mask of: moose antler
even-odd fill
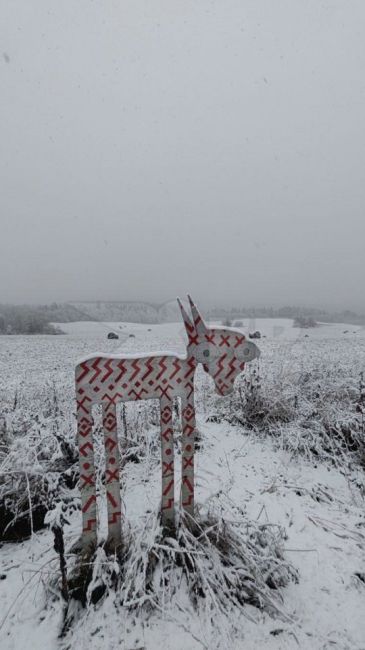
[[[190,344],[194,342],[196,338],[196,333],[195,328],[186,311],[180,299],[178,297],[177,300],[181,312],[188,338]]]
[[[197,334],[200,335],[204,334],[207,332],[207,328],[202,317],[197,308],[190,295],[188,293],[188,298],[192,314],[195,327]]]

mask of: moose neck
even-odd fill
[[[197,366],[199,362],[196,357],[196,345],[194,344],[190,344],[190,342],[187,346],[187,357],[189,360],[193,360],[195,364],[195,366]]]

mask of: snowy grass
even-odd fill
[[[132,535],[130,550],[122,586],[121,601],[124,606],[141,607],[147,603],[154,608],[161,609],[164,602],[174,600],[184,580],[192,605],[214,619],[215,615],[222,614],[228,616],[233,606],[243,607],[246,603],[276,613],[280,612],[280,606],[271,592],[287,585],[290,579],[298,579],[295,570],[283,557],[284,530],[280,526],[249,521],[238,507],[226,499],[207,513],[205,517],[186,522],[180,521],[176,531],[167,535],[153,522],[147,521],[145,527]]]
[[[54,549],[51,531],[37,532],[29,512],[40,499],[45,510],[63,507],[67,566],[71,574],[76,558],[69,551],[80,533],[81,520],[74,459],[76,432],[73,377],[74,360],[97,349],[114,352],[167,348],[182,352],[183,344],[175,326],[136,328],[136,337],[122,342],[79,337],[1,337],[0,495],[13,515],[27,520],[29,540],[19,544],[3,544],[0,553],[1,648],[16,650],[28,642],[35,648],[99,648],[103,645],[126,650],[168,648],[235,648],[246,647],[281,648],[361,648],[363,633],[362,605],[365,592],[362,560],[364,551],[363,392],[360,373],[364,371],[365,339],[360,331],[351,337],[342,335],[342,328],[318,328],[310,338],[272,337],[260,340],[261,364],[249,366],[231,399],[221,401],[214,393],[211,380],[201,371],[196,381],[200,449],[197,454],[197,491],[200,526],[193,533],[182,524],[170,539],[160,531],[157,514],[160,488],[158,421],[156,404],[129,405],[119,412],[126,553],[122,564],[106,555],[101,545],[105,536],[104,467],[99,415],[96,410],[96,445],[101,535],[87,590],[85,610],[76,600],[69,603],[66,629],[60,587],[59,557]],[[176,453],[179,466],[179,439],[176,435]]]
[[[289,344],[262,343],[264,360],[250,366],[245,374],[238,380],[234,396],[229,401],[216,398],[212,406],[211,421],[225,420],[240,426],[244,430],[251,429],[258,434],[272,436],[281,447],[296,455],[302,455],[313,460],[321,460],[333,463],[342,468],[357,464],[365,468],[365,388],[364,373],[365,346],[362,338],[350,349],[347,341],[338,340],[327,342],[322,339],[311,341],[300,339]],[[326,356],[329,348],[332,356]]]
[[[291,581],[298,582],[298,573],[284,557],[285,530],[281,526],[249,520],[244,512],[225,497],[202,517],[188,522],[180,521],[175,531],[163,531],[155,514],[145,520],[143,527],[133,527],[126,538],[123,558],[108,557],[102,546],[81,566],[86,583],[82,598],[85,609],[81,611],[71,594],[64,611],[64,621],[59,635],[66,647],[73,635],[75,627],[79,629],[93,604],[101,607],[101,601],[109,600],[130,613],[133,619],[139,617],[146,622],[153,617],[176,610],[188,615],[192,610],[210,627],[221,629],[233,615],[240,615],[253,622],[257,621],[256,609],[264,611],[284,622],[292,621],[290,615],[283,610],[283,588]],[[52,579],[51,586],[54,594],[62,588],[60,580]]]

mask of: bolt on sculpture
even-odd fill
[[[92,431],[93,426],[92,411],[93,404],[102,404],[104,438],[106,461],[106,486],[108,521],[108,545],[115,549],[121,544],[121,506],[116,408],[117,403],[158,398],[160,403],[162,486],[161,519],[164,526],[173,527],[175,520],[174,497],[174,447],[172,417],[173,398],[179,397],[181,401],[182,439],[182,469],[181,504],[185,513],[194,516],[194,438],[195,432],[194,377],[199,362],[214,380],[217,392],[222,395],[231,394],[236,376],[243,371],[246,363],[258,357],[260,353],[255,344],[246,340],[239,330],[220,328],[207,328],[195,305],[189,296],[192,320],[188,316],[180,300],[178,300],[188,338],[187,352],[186,356],[158,353],[144,356],[100,355],[88,357],[76,366],[77,417],[83,530],[81,541],[83,549],[96,546],[97,530],[94,454]]]

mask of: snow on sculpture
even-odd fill
[[[182,467],[181,504],[185,513],[194,516],[194,444],[195,430],[194,377],[197,366],[201,364],[214,380],[217,392],[222,395],[231,394],[236,376],[244,370],[245,363],[259,357],[259,351],[255,344],[246,340],[242,332],[229,328],[207,328],[195,305],[189,296],[192,320],[188,316],[180,300],[178,300],[188,338],[187,353],[185,357],[166,353],[157,353],[144,356],[100,355],[88,357],[76,366],[77,417],[83,530],[81,541],[83,548],[94,547],[97,541],[97,506],[96,502],[92,406],[97,403],[102,405],[106,468],[105,476],[108,518],[108,545],[115,549],[121,544],[121,505],[116,407],[118,402],[124,402],[159,398],[160,408],[162,483],[161,521],[164,526],[173,528],[175,520],[174,497],[174,446],[172,417],[173,399],[179,397],[181,401],[182,439]]]

